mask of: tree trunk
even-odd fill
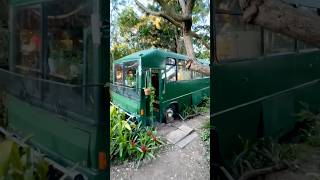
[[[191,36],[188,32],[184,32],[183,35],[184,42],[186,50],[188,57],[191,57],[189,58],[193,59],[195,58],[193,46],[192,42],[192,38]]]

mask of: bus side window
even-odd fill
[[[168,82],[176,81],[177,79],[177,70],[176,59],[172,58],[167,58],[166,61],[166,77]]]
[[[217,48],[217,57],[219,61],[227,61],[232,59],[236,59],[253,58],[261,56],[261,29],[255,26],[244,24],[246,23],[241,22],[241,17],[237,15],[225,14],[216,14]]]
[[[203,78],[203,74],[200,73],[195,71],[192,71],[192,75],[193,79],[199,79]]]
[[[264,33],[264,50],[265,54],[283,53],[288,52],[293,52],[295,48],[294,42],[295,40],[289,37],[282,35],[278,33],[270,32],[272,31],[265,30]]]
[[[114,67],[114,72],[115,72],[114,76],[114,80],[115,84],[119,84],[122,85],[123,83],[123,69],[122,64],[115,64]]]
[[[186,68],[186,61],[184,60],[179,60],[178,63],[178,74],[177,72],[178,76],[177,74],[178,78],[178,81],[185,80],[191,80],[191,71],[187,69]]]

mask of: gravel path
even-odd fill
[[[198,137],[195,139],[183,149],[177,147],[172,145],[165,145],[157,155],[156,159],[148,162],[145,162],[137,169],[134,168],[132,163],[126,163],[119,166],[115,166],[111,167],[111,180],[168,180],[172,179],[177,180],[210,180],[210,174],[209,159],[207,159],[207,152],[200,137],[202,125],[209,119],[209,114],[204,114],[206,115],[199,116],[184,122],[178,120],[171,124],[166,125],[164,124],[159,124],[158,129],[158,134],[164,137],[170,132],[176,129],[183,124],[185,124],[190,127],[194,129],[198,133]]]

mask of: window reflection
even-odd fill
[[[266,30],[265,29],[264,37],[265,45],[264,43],[265,49],[265,53],[268,54],[276,53],[293,52],[294,50],[294,39],[291,38],[283,35]]]
[[[222,15],[216,15],[217,33],[217,58],[220,60],[224,60],[246,58],[252,58],[260,56],[261,50],[261,34],[260,29],[254,26],[245,24],[240,20],[241,16],[236,16],[226,14]]]
[[[186,62],[183,60],[179,60],[178,67],[178,81],[183,80],[191,80],[191,71],[187,69],[186,68],[186,64],[185,66]]]
[[[177,70],[176,64],[176,60],[173,58],[167,58],[166,63],[166,77],[168,82],[172,81],[176,81],[176,68]]]
[[[40,73],[40,51],[41,45],[40,30],[41,18],[39,13],[41,8],[38,6],[33,6],[29,7],[22,8],[17,11],[16,31],[17,45],[17,58],[16,66],[17,70],[30,73],[36,73],[36,74]]]
[[[125,73],[125,86],[131,87],[132,88],[136,87],[137,81],[137,75],[138,63],[137,61],[134,61],[130,62],[124,63]]]
[[[123,84],[123,71],[122,64],[115,64],[114,68],[115,72],[115,83],[118,84]]]
[[[84,48],[84,43],[85,39],[84,35],[86,30],[89,29],[90,24],[91,10],[90,4],[85,1],[80,1],[70,0],[64,1],[60,0],[56,0],[56,1],[48,3],[48,24],[49,56],[48,60],[49,70],[49,74],[51,78],[70,81],[71,80],[79,80],[76,82],[80,83],[82,80],[83,66],[84,58],[84,54],[87,49]]]

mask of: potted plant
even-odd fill
[[[151,89],[149,88],[144,88],[144,92],[146,96],[149,96],[151,92]]]

